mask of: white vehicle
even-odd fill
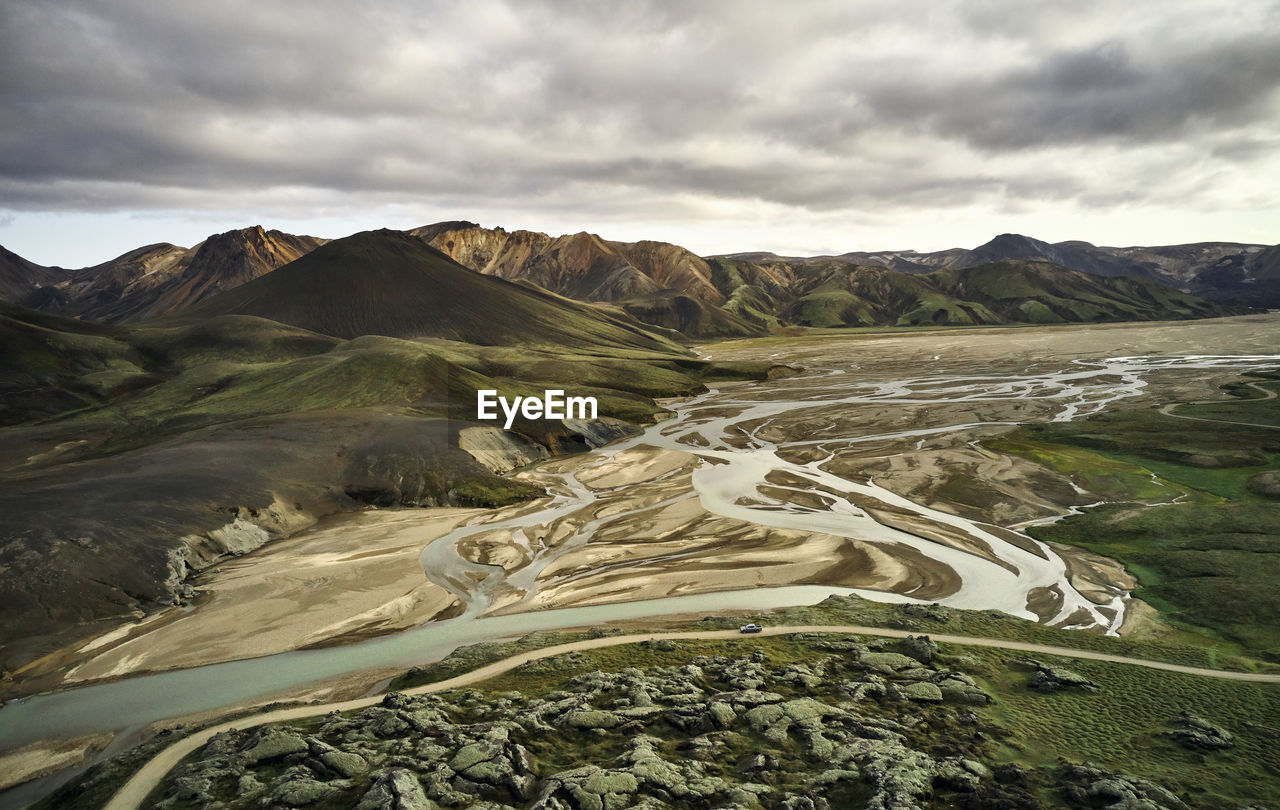
[[[741,626],[739,627],[740,632],[745,634],[752,633],[758,633],[762,632],[763,628],[761,625],[753,623]]]

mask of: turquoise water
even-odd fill
[[[0,710],[0,751],[43,739],[65,738],[107,731],[120,732],[163,720],[225,707],[354,672],[379,667],[409,667],[439,660],[459,646],[489,640],[518,637],[534,631],[586,626],[651,616],[731,610],[750,611],[815,603],[832,594],[860,593],[854,589],[825,586],[791,586],[678,596],[649,600],[476,618],[462,618],[429,624],[412,630],[348,645],[287,653],[140,676],[11,701]],[[886,594],[874,594],[882,602]]]

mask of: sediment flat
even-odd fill
[[[825,531],[788,529],[710,512],[692,480],[696,471],[716,463],[692,440],[684,447],[656,447],[637,442],[576,457],[553,459],[517,475],[563,496],[570,473],[590,496],[589,504],[546,524],[537,521],[547,499],[494,511],[423,509],[373,511],[339,518],[211,570],[197,583],[205,595],[192,611],[166,613],[82,645],[69,680],[77,681],[261,655],[361,635],[391,632],[462,610],[461,598],[446,585],[474,586],[498,566],[508,575],[492,592],[489,612],[501,613],[768,585],[812,583],[882,590],[929,600],[946,598],[958,588],[955,571],[929,550],[946,545],[992,557],[980,544],[938,520],[947,514],[1000,527],[1061,514],[1091,497],[1023,460],[992,454],[974,442],[1020,422],[1046,420],[1061,414],[1065,401],[1030,388],[1020,397],[1016,379],[1116,357],[1274,352],[1277,316],[1251,316],[1207,321],[832,335],[733,341],[698,348],[718,360],[773,360],[807,368],[800,379],[728,384],[697,413],[703,422],[757,406],[760,417],[740,419],[732,444],[775,443],[780,457],[813,463],[849,481],[867,481],[934,512],[932,517],[887,508],[875,513],[883,522],[920,541],[915,547]],[[929,377],[997,386],[1003,376],[1016,388],[1001,396],[976,392],[962,401],[918,394],[804,408],[852,383],[881,386],[889,394],[902,379]],[[1235,372],[1229,368],[1188,368],[1151,372],[1119,402],[1127,407],[1177,399],[1207,399]],[[419,566],[418,555],[430,542],[469,521],[494,523],[527,516],[524,531],[499,530],[458,545],[471,568],[445,579]],[[1133,586],[1123,570],[1064,553],[1071,562],[1070,581],[1096,605]],[[787,494],[784,488],[767,490],[753,506],[763,517],[793,508],[822,508],[822,488]],[[1036,590],[1037,611],[1052,600]],[[771,398],[789,405],[769,410]],[[1044,552],[1026,543],[1027,555]]]
[[[417,626],[457,607],[455,596],[427,579],[417,562],[422,546],[480,512],[466,509],[372,511],[334,517],[315,529],[218,565],[204,574],[198,583],[203,597],[193,610],[173,609],[136,625],[130,625],[84,646],[88,659],[68,673],[68,682],[102,679],[138,672],[191,667],[214,662],[267,655],[317,644],[337,637],[392,631]]]

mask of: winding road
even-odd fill
[[[240,718],[200,730],[164,749],[144,765],[105,805],[104,810],[133,810],[139,807],[173,768],[219,733],[234,729],[242,730],[269,723],[292,721],[327,714],[333,711],[345,712],[378,704],[384,696],[377,695],[353,700],[280,709]],[[733,630],[629,634],[582,640],[529,651],[506,658],[449,679],[404,690],[407,695],[431,694],[474,684],[508,672],[522,664],[571,652],[657,640],[714,640],[751,638]],[[928,634],[933,641],[962,645],[978,646],[1109,662],[1214,678],[1263,683],[1280,683],[1280,674],[1235,672],[1187,666],[1084,650],[996,639],[938,634]],[[799,633],[831,633],[903,638],[919,632],[852,625],[800,625],[767,627],[759,635],[769,636]]]
[[[1196,417],[1173,413],[1173,409],[1185,405],[1214,405],[1231,404],[1230,400],[1215,399],[1192,402],[1178,402],[1166,404],[1159,409],[1159,413],[1168,417],[1196,421],[1245,426],[1269,429],[1280,429],[1280,425],[1271,425],[1247,422],[1214,419],[1202,417]],[[1258,382],[1248,382],[1247,386],[1262,393],[1262,397],[1244,401],[1260,401],[1273,399],[1277,397],[1277,392],[1263,387]]]

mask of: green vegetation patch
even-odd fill
[[[1023,427],[998,438],[984,441],[983,446],[997,452],[1021,456],[1069,477],[1083,488],[1116,501],[1168,501],[1178,497],[1202,496],[1187,487],[1159,477],[1149,466],[1109,455],[1092,449],[1040,440],[1039,425]]]
[[[1233,500],[1251,500],[1246,483],[1251,476],[1280,463],[1280,431],[1266,427],[1180,419],[1147,409],[1103,413],[1078,422],[1033,425],[1021,428],[1011,436],[1024,443],[1064,445],[1086,448],[1114,459],[1148,469],[1167,481]],[[1233,403],[1236,408],[1248,407],[1280,417],[1280,399]],[[1191,415],[1186,406],[1179,406],[1174,413]],[[1236,415],[1237,419],[1259,418],[1242,412]]]
[[[797,324],[816,327],[840,327],[852,324],[869,325],[876,322],[875,312],[870,304],[847,290],[825,290],[811,293],[800,299],[796,306],[793,318]]]
[[[1280,687],[1273,684],[1251,684],[1079,659],[1035,655],[1036,660],[1073,671],[1098,685],[1096,690],[1064,689],[1047,694],[1027,688],[1029,673],[1011,664],[1018,657],[1011,653],[945,645],[949,649],[979,663],[969,670],[997,698],[984,713],[1008,732],[1000,758],[1034,767],[1051,768],[1060,758],[1076,762],[1087,760],[1108,768],[1139,775],[1165,785],[1193,807],[1233,806],[1233,802],[1246,803],[1250,795],[1269,796],[1280,790],[1280,774],[1273,765],[1280,754]],[[1218,751],[1188,749],[1168,736],[1183,711],[1208,720],[1232,734],[1232,747]]]
[[[1280,416],[1280,398],[1267,398],[1245,383],[1233,383],[1223,388],[1248,399],[1206,406],[1178,405],[1173,413],[1218,418],[1255,425],[1179,419],[1153,408],[1100,414],[1078,422],[1025,426],[985,445],[995,450],[1017,454],[1069,475],[1079,484],[1113,502],[1158,501],[1164,504],[1142,508],[1115,502],[1029,531],[1038,539],[1077,546],[1118,560],[1139,578],[1141,588],[1136,595],[1155,607],[1176,627],[1201,636],[1209,650],[1219,646],[1213,639],[1223,639],[1267,660],[1280,661],[1280,600],[1274,584],[1280,580],[1280,505],[1271,493],[1272,471],[1280,467],[1280,431],[1264,426]]]
[[[919,306],[901,315],[895,323],[899,326],[914,326],[932,324],[963,325],[971,325],[999,323],[1004,320],[980,303],[953,299],[943,295],[933,294],[922,294],[919,299]]]
[[[1073,545],[1119,560],[1139,577],[1143,589],[1137,594],[1178,624],[1207,628],[1270,660],[1280,661],[1280,569],[1280,505],[1256,503],[1180,504],[1136,509],[1119,506],[1102,507],[1030,531],[1039,539]]]
[[[1196,418],[1250,423],[1280,427],[1280,405],[1274,397],[1268,399],[1258,388],[1275,393],[1280,391],[1280,383],[1272,382],[1273,374],[1264,372],[1246,376],[1254,376],[1260,378],[1247,382],[1231,383],[1222,387],[1226,392],[1239,399],[1219,403],[1179,405],[1172,411],[1176,414]]]

